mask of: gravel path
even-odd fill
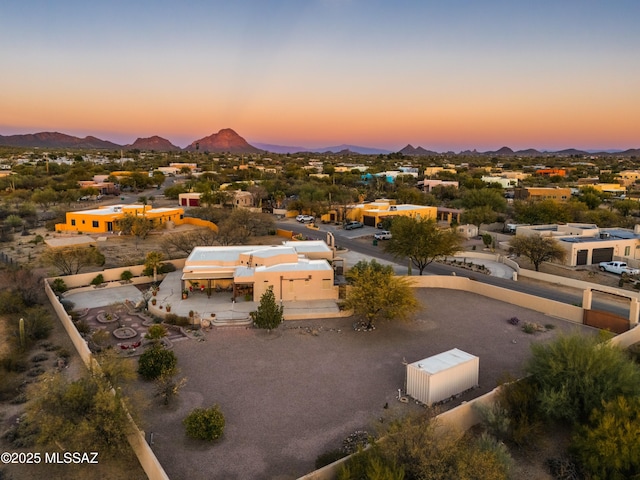
[[[221,329],[208,332],[204,343],[185,340],[174,345],[182,374],[189,379],[176,404],[168,409],[161,407],[149,409],[146,430],[154,433],[154,450],[171,478],[210,479],[293,479],[313,470],[315,458],[321,453],[339,447],[343,438],[355,430],[364,428],[372,432],[386,418],[420,408],[413,403],[406,405],[396,401],[397,390],[404,385],[404,360],[412,362],[456,347],[480,357],[480,387],[455,401],[467,400],[493,389],[504,372],[519,376],[533,341],[547,341],[561,331],[594,330],[470,293],[436,289],[418,289],[417,294],[425,306],[412,322],[404,324],[381,324],[374,332],[354,332],[351,327],[352,319],[288,322],[278,331],[271,334],[250,329]],[[219,443],[205,444],[186,439],[181,421],[192,408],[219,404],[226,418],[225,434]],[[531,336],[506,321],[514,315],[521,320],[556,325],[556,329]]]

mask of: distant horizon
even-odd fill
[[[305,145],[299,145],[292,143],[276,143],[272,141],[263,141],[253,140],[233,127],[222,127],[232,129],[252,146],[269,145],[277,147],[299,147],[305,151],[309,151],[344,146],[353,146],[370,149],[386,150],[390,153],[395,153],[410,145],[416,148],[421,147],[426,150],[438,153],[476,151],[480,153],[485,152],[493,152],[505,147],[512,149],[514,152],[533,149],[542,153],[549,152],[554,152],[572,149],[583,151],[589,153],[606,152],[611,153],[640,148],[640,140],[637,145],[625,146],[614,146],[603,148],[578,146],[574,145],[547,148],[535,146],[520,147],[503,143],[498,146],[479,147],[473,146],[442,149],[409,141],[396,149],[383,146],[353,142],[329,143],[315,146]],[[135,135],[133,139],[126,140],[132,136],[116,135],[110,137],[104,136],[98,133],[82,130],[75,132],[55,128],[30,131],[22,131],[17,129],[0,127],[0,136],[25,135],[33,135],[47,132],[64,134],[80,138],[93,137],[122,146],[132,145],[139,138],[149,138],[157,136],[169,141],[174,146],[184,149],[193,142],[216,133],[222,128],[205,135],[194,137],[182,142],[176,142],[170,138],[161,134]]]

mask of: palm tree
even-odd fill
[[[146,269],[153,271],[153,282],[157,284],[157,271],[162,265],[163,255],[161,252],[151,251],[146,256],[145,262],[144,264]]]

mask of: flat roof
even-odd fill
[[[477,357],[461,350],[454,348],[454,349],[414,362],[408,365],[430,374],[434,374],[458,365],[477,359]]]

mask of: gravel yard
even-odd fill
[[[323,452],[339,447],[343,439],[355,430],[364,428],[372,432],[390,415],[399,415],[420,407],[414,403],[402,404],[396,400],[397,391],[404,386],[404,361],[412,362],[456,347],[480,357],[480,387],[447,404],[447,408],[491,390],[503,374],[519,375],[529,354],[529,345],[535,341],[547,341],[562,331],[594,330],[476,295],[458,291],[418,289],[417,294],[425,306],[409,324],[381,324],[373,332],[355,332],[351,327],[352,319],[289,322],[273,333],[248,329],[219,329],[207,333],[205,342],[181,341],[174,344],[181,374],[189,379],[175,404],[168,408],[159,406],[148,411],[146,430],[154,433],[154,450],[171,478],[209,479],[293,479],[313,470],[316,457]],[[187,439],[181,421],[194,407],[206,407],[218,403],[226,418],[225,434],[219,443],[206,444]],[[543,325],[551,324],[557,327],[544,333],[528,334],[506,321],[513,316]]]

